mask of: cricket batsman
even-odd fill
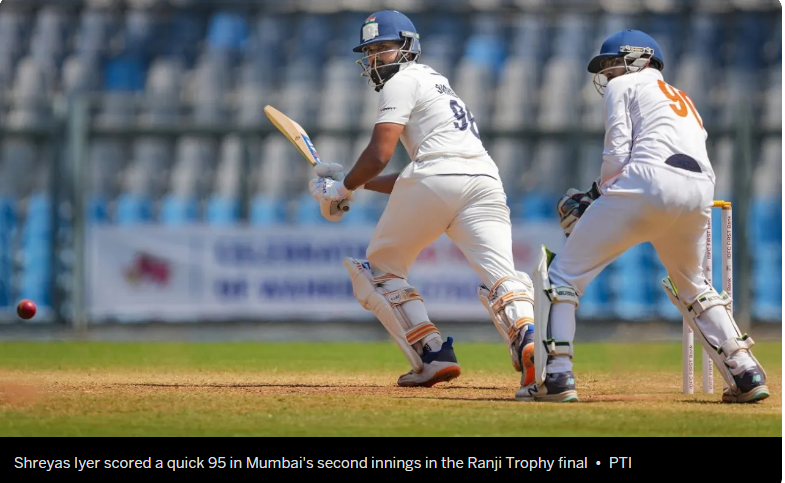
[[[436,326],[430,321],[422,296],[407,280],[411,266],[421,251],[445,233],[459,247],[481,280],[477,293],[509,349],[513,367],[521,373],[521,387],[532,383],[533,291],[532,278],[514,268],[509,210],[497,166],[484,148],[474,117],[445,77],[428,66],[416,63],[421,53],[419,36],[412,22],[399,11],[385,10],[369,16],[360,29],[360,42],[353,50],[364,55],[357,61],[379,96],[377,120],[368,145],[348,174],[340,164],[316,166],[318,177],[310,182],[311,194],[319,201],[326,218],[337,222],[344,213],[328,217],[330,204],[350,197],[355,190],[364,189],[389,194],[390,198],[369,243],[365,260],[346,258],[343,263],[352,280],[354,294],[362,306],[375,314],[408,359],[412,370],[398,378],[398,386],[427,386],[457,378],[461,371],[449,336],[445,341]],[[400,138],[412,162],[400,173],[380,176],[393,154]]]
[[[750,351],[754,341],[738,329],[729,306],[731,299],[727,293],[718,294],[704,276],[702,264],[706,248],[705,231],[710,220],[715,188],[715,175],[708,157],[705,142],[707,135],[696,107],[687,94],[665,82],[662,73],[664,65],[660,46],[648,35],[638,30],[623,30],[608,37],[587,67],[594,76],[594,83],[605,102],[606,132],[600,177],[587,193],[572,189],[557,203],[562,226],[568,238],[561,252],[555,255],[543,247],[534,275],[535,295],[535,365],[536,383],[517,392],[516,399],[523,401],[576,401],[577,397],[573,367],[573,341],[576,328],[575,313],[584,289],[603,269],[631,247],[646,242],[651,242],[670,277],[662,281],[665,290],[718,368],[728,387],[722,394],[723,402],[740,403],[762,400],[769,396],[765,371]]]

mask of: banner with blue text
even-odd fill
[[[345,257],[363,259],[374,227],[351,227],[326,225],[259,228],[245,227],[238,228],[147,226],[140,227],[96,226],[88,230],[86,303],[90,320],[143,321],[152,320],[173,322],[259,320],[375,320],[373,314],[363,309],[354,298],[350,278],[342,263]],[[445,235],[422,251],[411,270],[408,282],[419,289],[434,320],[474,321],[488,319],[488,314],[477,298],[478,277],[455,244]],[[540,244],[558,252],[564,242],[564,235],[558,224],[532,223],[514,227],[513,242],[516,269],[532,274]]]

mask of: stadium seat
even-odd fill
[[[146,74],[142,58],[124,55],[122,55],[107,61],[103,74],[103,87],[105,91],[141,91],[144,89]]]
[[[517,211],[522,219],[530,221],[557,220],[556,203],[558,199],[553,194],[544,192],[536,192],[532,191],[524,194],[518,198]]]
[[[206,221],[212,225],[233,225],[239,221],[240,213],[240,202],[239,198],[227,196],[215,195],[209,198],[207,206]]]
[[[179,225],[193,223],[198,221],[198,203],[195,197],[178,196],[174,194],[169,194],[164,197],[161,204],[160,222],[166,225]]]
[[[87,219],[89,223],[100,224],[110,223],[109,208],[109,202],[106,197],[99,195],[92,195],[88,198],[86,207],[87,215]]]
[[[248,31],[246,21],[246,17],[238,14],[227,12],[217,12],[211,17],[206,38],[209,48],[214,49],[236,51],[240,51],[246,48],[248,37]]]
[[[12,274],[12,268],[14,248],[13,240],[17,221],[16,210],[16,201],[9,197],[0,197],[0,308],[13,305],[13,297],[11,281],[13,279]]]
[[[300,225],[327,224],[325,223],[332,223],[327,220],[321,215],[319,203],[314,199],[310,193],[303,193],[299,198],[297,202],[296,223]]]
[[[579,306],[576,312],[576,317],[583,318],[601,318],[608,315],[610,308],[611,296],[609,284],[610,280],[609,270],[606,269],[597,276],[593,281],[589,283],[583,295],[581,296]]]
[[[48,237],[51,230],[51,213],[49,196],[45,193],[35,193],[30,196],[28,200],[25,219],[22,231],[22,239],[24,243],[32,242],[43,237]]]
[[[286,205],[284,201],[277,198],[268,197],[263,195],[258,195],[251,199],[250,210],[250,224],[254,226],[265,226],[281,224],[285,223],[287,220]]]
[[[608,266],[605,270],[610,270],[610,284],[613,297],[612,308],[614,315],[622,319],[631,320],[640,320],[652,317],[654,293],[652,265],[650,255],[650,244],[646,243],[632,247]]]
[[[782,250],[781,243],[771,243],[757,248],[753,256],[753,308],[754,316],[767,320],[782,321]]]
[[[149,223],[153,221],[152,210],[152,201],[149,197],[132,193],[123,193],[117,198],[116,223],[120,225],[134,225],[138,224]]]

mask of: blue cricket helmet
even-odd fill
[[[653,50],[651,61],[651,66],[661,71],[664,67],[662,51],[656,41],[651,36],[641,31],[629,29],[617,32],[606,38],[601,47],[599,55],[593,57],[588,65],[588,72],[596,74],[601,70],[601,64],[604,59],[624,56],[636,50],[643,48],[648,48]]]
[[[360,35],[360,44],[353,49],[353,52],[361,52],[364,47],[371,44],[384,41],[400,41],[411,40],[410,47],[406,50],[420,53],[419,33],[417,33],[414,25],[408,17],[398,11],[392,10],[385,10],[374,13],[367,18],[361,28]]]

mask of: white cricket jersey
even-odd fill
[[[605,107],[606,129],[601,177],[604,182],[616,176],[628,163],[642,163],[651,164],[678,171],[689,176],[707,177],[714,181],[715,175],[708,156],[706,146],[707,133],[703,127],[700,115],[688,95],[664,82],[661,72],[652,68],[647,68],[637,73],[626,74],[612,79],[605,88]],[[689,172],[665,164],[666,159],[675,154],[687,155],[696,160],[702,170],[701,174]]]
[[[470,110],[451,88],[448,80],[427,65],[413,63],[402,65],[398,73],[385,83],[380,95],[377,123],[393,123],[405,125],[401,140],[412,162],[401,176],[406,177],[416,173],[421,175],[442,174],[487,174],[499,179],[498,168],[488,154],[479,136],[479,130]]]

